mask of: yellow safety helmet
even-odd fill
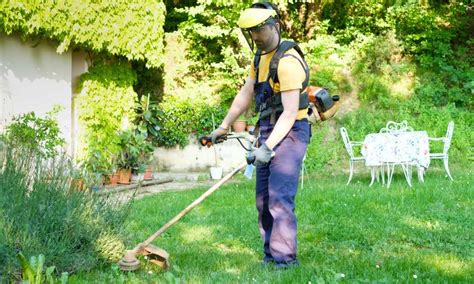
[[[269,2],[259,2],[254,4],[250,7],[242,12],[237,23],[241,30],[252,52],[256,53],[255,46],[256,45],[252,38],[251,33],[257,32],[264,26],[268,24],[272,25],[276,25],[279,21],[280,16],[277,10],[277,7]],[[279,39],[280,42],[280,27],[278,27]],[[260,53],[263,55],[272,51],[266,51],[266,53]]]
[[[267,20],[272,17],[277,17],[277,14],[275,10],[256,8],[248,8],[242,12],[238,21],[238,26],[242,29],[247,29],[261,25],[266,23]]]

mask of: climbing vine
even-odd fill
[[[38,36],[42,38],[48,38],[59,42],[56,52],[61,53],[68,50],[70,46],[78,45],[97,52],[104,51],[111,54],[123,56],[130,60],[139,60],[147,62],[147,67],[158,67],[162,65],[164,44],[163,39],[164,32],[163,27],[165,21],[166,9],[162,1],[147,0],[143,1],[133,0],[101,1],[82,0],[78,1],[39,1],[11,0],[9,1],[0,1],[0,31],[9,34],[17,32],[27,36]]]
[[[136,73],[126,64],[121,64],[117,63],[112,65],[98,64],[90,68],[88,72],[82,75],[80,85],[81,94],[78,99],[80,111],[79,118],[82,127],[81,144],[77,159],[82,160],[90,160],[92,157],[97,171],[106,171],[111,166],[113,158],[120,150],[120,139],[118,131],[125,126],[125,122],[134,120],[137,95],[133,89],[133,85],[136,81]]]

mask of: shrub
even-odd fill
[[[205,100],[198,98],[183,98],[175,96],[169,96],[160,104],[163,114],[158,117],[162,129],[159,133],[158,141],[158,145],[166,147],[173,147],[177,145],[183,147],[188,144],[188,139],[191,134],[199,136],[203,134],[209,134],[214,128],[212,118],[214,115],[214,121],[217,125],[223,119],[226,112],[226,109],[217,105],[211,105]]]
[[[421,78],[416,90],[418,95],[439,106],[443,106],[449,103],[454,103],[460,107],[472,108],[474,101],[473,97],[474,87],[472,80],[474,73],[473,60],[472,40],[468,32],[472,27],[472,13],[467,1],[453,1],[448,4],[441,5],[435,9],[431,9],[427,6],[421,6],[412,2],[391,8],[388,14],[388,19],[405,49],[405,54],[413,56],[414,61],[419,64],[418,75]]]
[[[44,254],[46,259],[45,265],[50,266],[54,264],[58,270],[72,272],[80,270],[87,270],[107,261],[115,260],[124,252],[124,233],[123,228],[125,219],[129,211],[129,202],[119,203],[108,198],[81,191],[71,186],[69,175],[71,171],[70,161],[63,156],[46,161],[39,156],[31,158],[24,155],[16,149],[8,147],[6,163],[0,170],[0,224],[0,258],[2,262],[0,273],[4,275],[15,273],[19,268],[16,258],[17,252],[21,251],[26,255],[33,255]],[[114,243],[114,246],[103,246],[108,243]],[[31,169],[36,169],[32,174]]]
[[[43,157],[52,157],[56,155],[65,142],[61,135],[58,123],[54,117],[61,108],[55,107],[52,111],[47,113],[46,117],[42,118],[37,116],[34,112],[31,112],[14,117],[11,123],[6,128],[4,139],[9,143],[33,155],[39,155]]]
[[[314,39],[300,45],[304,51],[306,60],[310,68],[310,85],[320,86],[329,89],[331,93],[338,94],[350,92],[352,89],[344,70],[348,69],[347,59],[345,57],[349,52],[347,48],[336,43],[336,37],[325,35],[321,35]]]
[[[120,138],[117,130],[121,129],[126,122],[133,121],[135,114],[135,110],[137,95],[133,89],[133,85],[136,81],[136,75],[130,67],[126,63],[121,63],[109,65],[103,63],[99,63],[89,69],[89,71],[81,76],[81,81],[79,86],[81,93],[78,99],[81,111],[79,115],[79,119],[83,130],[81,133],[81,144],[79,148],[77,158],[80,160],[88,160],[95,159],[97,164],[102,165],[108,165],[113,158],[120,150]]]
[[[394,105],[409,98],[413,93],[414,79],[416,68],[409,60],[402,55],[403,49],[393,33],[389,32],[381,36],[369,36],[359,37],[358,40],[352,43],[352,47],[356,49],[355,57],[352,68],[352,74],[359,89],[358,96],[362,101],[373,103],[385,108],[393,108]]]

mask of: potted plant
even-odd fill
[[[233,122],[232,127],[233,131],[237,133],[242,132],[243,132],[246,130],[246,126],[247,122],[246,121],[245,116],[241,115],[238,119]]]
[[[93,191],[97,191],[101,189],[104,185],[105,181],[104,174],[108,173],[112,167],[111,163],[107,158],[103,156],[102,152],[98,150],[95,150],[90,153],[89,157],[85,162],[85,168],[90,172],[90,176],[91,188]]]
[[[85,190],[85,186],[86,170],[84,167],[83,162],[78,162],[80,163],[75,164],[71,161],[70,167],[71,175],[71,189],[73,190],[77,190],[81,191]]]
[[[256,124],[257,125],[259,117],[258,115],[258,114],[251,117],[247,120],[247,131],[249,132],[253,132],[255,128]]]
[[[111,169],[107,174],[105,178],[106,178],[106,181],[107,185],[117,185],[118,183],[119,176],[117,170],[117,158],[114,156],[112,156],[110,161]]]
[[[146,169],[144,173],[144,180],[152,180],[153,178],[153,169],[152,165],[154,160],[153,155],[151,154],[148,162],[147,165]]]
[[[130,178],[132,173],[136,174],[145,173],[146,166],[154,149],[151,143],[146,139],[146,135],[139,129],[135,130],[125,131],[120,134],[121,139],[120,143],[121,149],[118,159],[119,175],[119,183],[130,183]]]
[[[136,116],[134,122],[138,129],[140,133],[144,134],[147,139],[151,141],[156,141],[159,136],[159,132],[161,128],[158,118],[162,113],[158,105],[155,101],[150,100],[150,94],[141,96],[136,106]]]

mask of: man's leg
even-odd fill
[[[297,251],[297,224],[296,217],[294,213],[295,206],[294,201],[297,190],[300,171],[303,159],[309,140],[309,127],[307,122],[301,121],[297,121],[287,136],[274,150],[276,154],[269,167],[270,173],[268,181],[268,190],[269,198],[268,200],[269,210],[273,219],[273,223],[270,240],[270,251],[276,263],[289,263],[296,261]]]
[[[268,192],[268,180],[269,170],[268,166],[258,166],[256,172],[257,172],[256,183],[256,205],[258,212],[258,220],[259,228],[262,239],[264,243],[264,254],[265,252],[264,261],[266,262],[270,262],[274,260],[270,252],[270,248],[269,246],[271,233],[272,231],[273,218],[270,213],[268,206],[269,195]]]

